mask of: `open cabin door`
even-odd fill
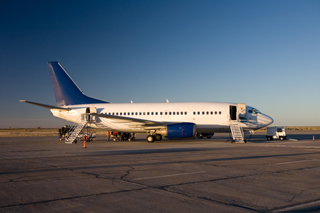
[[[237,113],[240,120],[244,120],[247,119],[246,114],[246,104],[242,103],[238,103],[237,108]]]
[[[237,120],[237,106],[233,105],[230,105],[230,120]]]
[[[85,116],[84,116],[87,122],[95,122],[96,120],[96,116],[93,116],[89,114],[92,113],[97,113],[97,111],[96,107],[87,107],[85,113],[86,113]]]

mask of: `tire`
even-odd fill
[[[280,137],[280,140],[283,141],[284,139],[284,137]]]
[[[160,134],[156,134],[155,137],[156,142],[157,141],[161,141],[162,139],[162,135]]]
[[[155,137],[153,135],[149,135],[149,137],[148,135],[146,139],[148,143],[153,143],[155,141]]]
[[[212,138],[213,135],[211,134],[209,134],[205,137],[208,139]]]
[[[201,133],[197,133],[196,135],[198,139],[202,139],[203,137]]]

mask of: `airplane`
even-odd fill
[[[113,103],[87,96],[81,90],[58,62],[54,61],[48,63],[49,70],[56,100],[57,106],[53,106],[24,100],[19,101],[50,109],[53,116],[76,123],[79,127],[80,131],[88,123],[97,128],[101,128],[110,131],[128,132],[133,134],[132,141],[137,133],[148,133],[146,140],[150,143],[161,140],[165,137],[169,139],[182,139],[196,137],[201,138],[205,135],[208,139],[215,133],[223,132],[232,133],[234,140],[244,140],[243,131],[253,131],[267,126],[273,123],[273,119],[255,108],[242,103],[197,102],[176,102],[150,103]]]

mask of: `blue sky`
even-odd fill
[[[286,1],[273,0],[269,1],[244,0],[214,1],[167,0],[155,1],[130,1],[16,1],[0,1],[0,70],[1,74],[0,95],[0,128],[11,127],[58,127],[68,123],[52,116],[49,110],[18,102],[23,99],[52,105],[56,104],[46,61],[59,61],[65,69],[85,94],[114,103],[139,102],[164,102],[167,98],[171,102],[204,101],[245,103],[258,109],[274,118],[274,125],[298,126],[320,126],[320,100],[319,96],[320,86],[320,2],[311,0],[305,1],[290,0]]]

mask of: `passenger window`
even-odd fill
[[[113,115],[115,115],[114,111],[112,114]]]
[[[167,112],[165,112],[165,115],[167,115]]]
[[[211,115],[213,115],[213,111],[211,111]]]
[[[155,112],[155,115],[158,115],[158,112]]]
[[[147,112],[147,115],[149,115],[149,112]]]
[[[219,115],[221,115],[221,111],[219,111]]]
[[[185,115],[187,115],[187,112],[185,112]]]
[[[194,110],[193,114],[196,115],[196,112]]]
[[[171,115],[171,112],[169,112],[169,115]]]
[[[217,115],[217,111],[215,111],[215,115]]]
[[[144,115],[147,113],[143,112],[143,116]]]
[[[135,115],[138,115],[138,112],[136,112]]]
[[[202,114],[203,115],[206,113],[203,111]]]
[[[173,112],[173,115],[175,115],[175,112]]]
[[[177,115],[179,115],[179,112],[177,112]]]
[[[197,114],[200,115],[200,114],[199,110]]]
[[[209,115],[209,112],[207,110],[206,114]]]
[[[142,115],[141,111],[140,113],[139,111],[139,115]]]
[[[181,112],[181,115],[183,115],[183,112]]]

